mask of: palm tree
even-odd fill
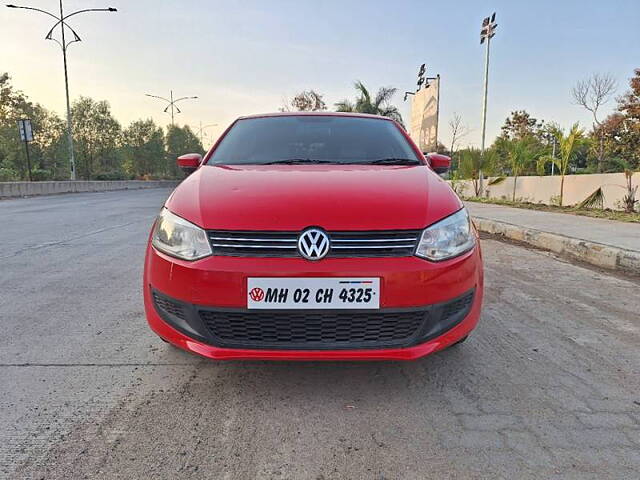
[[[560,173],[561,179],[559,201],[559,205],[563,206],[564,179],[569,167],[571,161],[574,157],[578,148],[589,141],[584,136],[584,130],[579,128],[577,121],[571,128],[568,134],[565,137],[563,129],[554,128],[551,133],[556,137],[559,148],[559,157],[555,158],[548,156],[544,156],[538,159],[537,166],[539,174],[544,174],[544,168],[547,163],[553,163]]]
[[[494,172],[495,168],[496,158],[495,151],[491,149],[487,150],[483,154],[480,149],[474,148],[469,148],[459,151],[459,163],[458,172],[461,178],[467,179],[471,179],[474,187],[474,193],[477,198],[480,194],[480,188],[479,175],[480,171],[489,176]]]
[[[518,176],[533,162],[537,153],[536,152],[533,147],[533,141],[529,136],[518,140],[505,141],[505,146],[507,153],[507,158],[510,166],[511,174],[514,178],[513,183],[512,201],[515,202],[516,189]]]
[[[632,184],[632,178],[635,172],[630,162],[624,159],[617,158],[612,161],[621,169],[622,169],[625,176],[627,193],[623,198],[622,202],[627,213],[635,213],[635,204],[639,202],[636,198],[638,187],[638,185],[634,186]]]
[[[354,85],[359,94],[354,103],[348,99],[335,103],[336,111],[341,112],[357,112],[385,116],[389,117],[403,125],[401,114],[396,106],[390,104],[391,97],[396,93],[397,89],[390,87],[381,87],[373,99],[368,90],[361,81],[356,81]]]

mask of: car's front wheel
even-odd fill
[[[468,339],[469,335],[467,335],[465,336],[452,345],[453,346],[459,345],[460,344],[464,342]]]

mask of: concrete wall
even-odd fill
[[[179,181],[44,181],[40,182],[0,182],[0,198],[6,198],[26,196],[45,195],[65,193],[94,192],[115,190],[138,189],[159,188],[163,187],[168,188],[172,188],[178,185]]]
[[[573,205],[579,203],[601,186],[604,194],[604,208],[621,209],[622,198],[626,195],[626,181],[623,173],[604,174],[565,175],[563,205]],[[516,187],[516,200],[527,201],[534,203],[552,204],[552,198],[557,197],[560,191],[560,175],[553,176],[532,176],[518,177]],[[514,177],[508,177],[499,185],[488,186],[485,182],[485,196],[491,198],[512,200]],[[465,180],[456,188],[462,196],[474,196],[473,183],[469,180]],[[640,185],[640,173],[636,173],[632,178],[632,185]],[[640,187],[637,195],[640,197]]]

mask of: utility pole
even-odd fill
[[[496,13],[494,12],[490,17],[486,17],[483,21],[480,34],[480,43],[482,44],[486,42],[484,80],[482,118],[482,125],[481,148],[482,161],[484,162],[485,150],[486,126],[487,103],[488,97],[488,83],[489,69],[490,47],[490,42],[495,34],[495,30],[498,26],[495,22]],[[482,167],[479,170],[479,193],[481,197],[483,193],[483,176]]]
[[[178,102],[190,99],[197,99],[197,96],[192,96],[182,97],[174,100],[173,95],[173,90],[170,90],[170,99],[154,95],[149,94],[145,94],[146,96],[154,98],[161,100],[167,104],[163,112],[166,113],[170,110],[171,120],[171,126],[174,126],[174,117],[175,113],[181,113],[181,111],[176,105]]]
[[[116,12],[117,8],[96,8],[84,9],[73,12],[65,16],[63,9],[63,1],[59,0],[59,16],[50,12],[38,8],[23,6],[19,6],[11,4],[7,5],[8,8],[24,9],[34,11],[45,14],[52,17],[57,20],[44,39],[54,41],[59,44],[62,50],[63,56],[67,117],[67,135],[71,170],[70,180],[76,180],[76,168],[73,142],[72,123],[70,101],[67,61],[67,49],[72,43],[82,41],[79,36],[66,22],[67,19],[75,15],[87,12]],[[53,32],[58,25],[60,25],[61,33],[61,42],[53,37]],[[70,42],[66,42],[65,27],[70,30],[74,37]]]

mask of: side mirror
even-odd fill
[[[177,165],[187,174],[194,172],[200,165],[202,158],[201,154],[190,153],[181,156],[177,158]]]
[[[441,174],[445,173],[450,170],[451,164],[451,158],[447,156],[441,154],[433,153],[425,153],[425,157],[426,157],[430,165],[436,173]]]

